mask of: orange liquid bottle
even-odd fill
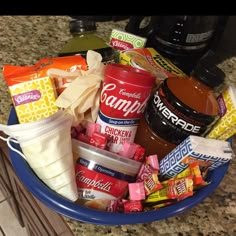
[[[152,95],[150,98],[143,117],[140,122],[138,128],[135,138],[135,142],[146,148],[146,155],[157,154],[160,161],[162,159],[181,142],[190,135],[204,136],[205,133],[209,130],[219,117],[219,107],[214,92],[213,88],[220,85],[224,79],[224,73],[217,67],[206,60],[201,60],[192,73],[190,77],[186,78],[177,77],[175,78],[167,78]]]

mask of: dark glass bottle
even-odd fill
[[[88,50],[92,50],[97,52],[100,53],[103,59],[103,62],[108,62],[113,61],[114,53],[112,47],[111,47],[106,43],[104,39],[100,38],[96,33],[96,23],[92,18],[82,17],[79,19],[73,19],[71,20],[69,25],[70,29],[70,31],[73,36],[63,48],[59,53],[59,56],[68,56],[72,55],[79,54],[86,58],[86,55]]]

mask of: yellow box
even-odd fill
[[[236,129],[234,128],[236,125],[236,87],[229,85],[218,98],[218,102],[220,107],[221,113],[221,117],[213,127],[211,131],[207,134],[206,138],[212,138],[224,140],[228,138],[230,138],[226,136],[231,136],[235,134],[236,133]]]
[[[235,125],[231,127],[230,127],[223,132],[225,133],[223,133],[218,137],[216,138],[219,140],[226,140],[230,138],[235,134],[236,134],[236,125]]]
[[[17,84],[9,87],[9,89],[13,102],[17,115],[19,123],[26,123],[39,120],[47,117],[55,113],[58,109],[55,103],[57,96],[55,89],[55,86],[51,78],[47,77],[37,79]]]

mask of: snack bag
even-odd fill
[[[36,64],[32,66],[18,66],[4,65],[3,70],[3,74],[8,86],[16,112],[18,117],[19,123],[25,123],[42,119],[47,117],[55,113],[58,109],[55,103],[57,96],[56,90],[60,91],[66,87],[66,83],[58,83],[59,78],[47,76],[47,71],[51,68],[61,68],[66,70],[70,70],[74,71],[83,69],[87,69],[86,60],[80,56],[70,56],[72,57],[52,58],[46,58],[42,59]],[[55,86],[56,81],[58,86],[57,89]]]
[[[35,65],[29,66],[22,66],[4,65],[3,68],[3,74],[6,80],[8,86],[11,86],[20,83],[28,81],[33,80],[47,76],[47,71],[52,68],[54,68],[64,70],[71,72],[73,72],[79,70],[87,70],[87,65],[85,60],[82,56],[78,55],[74,55],[76,56],[59,57],[55,58],[43,58],[38,61]]]

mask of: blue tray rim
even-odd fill
[[[15,172],[28,190],[30,192],[40,201],[53,210],[65,216],[78,221],[100,225],[120,225],[131,224],[146,223],[165,219],[182,213],[197,205],[211,194],[221,182],[227,172],[230,163],[227,163],[210,172],[208,177],[211,181],[210,184],[200,189],[192,196],[172,205],[156,210],[136,213],[119,213],[105,212],[89,208],[75,203],[59,195],[48,187],[38,178],[25,160],[18,154],[10,149],[9,150],[10,156]],[[18,122],[14,107],[12,108],[9,116],[8,125],[15,124]],[[13,146],[20,149],[19,145],[12,143]]]

